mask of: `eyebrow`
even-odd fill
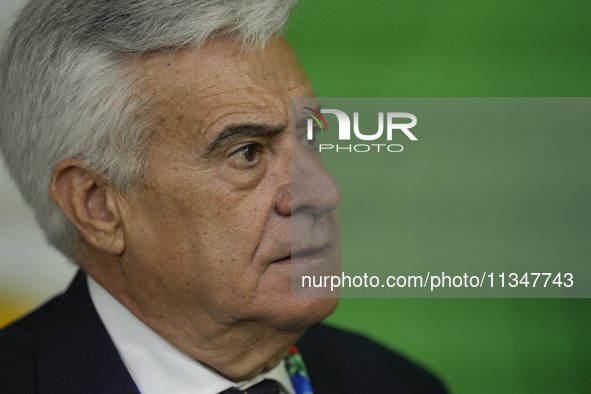
[[[225,142],[231,139],[243,137],[267,137],[276,135],[285,130],[286,126],[282,125],[257,124],[251,123],[246,123],[244,124],[233,124],[226,126],[213,142],[208,146],[205,152],[206,157],[212,154],[216,150]]]

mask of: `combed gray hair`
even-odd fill
[[[199,48],[208,38],[220,35],[232,35],[242,40],[246,49],[259,47],[283,32],[296,0],[31,0],[23,10],[14,25],[2,51],[0,62],[0,146],[8,169],[27,203],[34,209],[36,218],[50,243],[70,258],[74,256],[79,240],[79,233],[49,196],[48,189],[54,167],[60,160],[79,157],[92,171],[106,173],[110,182],[123,192],[143,182],[146,170],[145,152],[150,133],[146,115],[147,99],[138,94],[138,79],[127,65],[141,54],[187,47]]]

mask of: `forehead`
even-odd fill
[[[198,50],[186,49],[150,55],[142,59],[140,69],[143,81],[143,88],[148,90],[151,97],[155,98],[153,107],[161,125],[174,123],[175,129],[183,122],[197,134],[206,137],[207,133],[220,128],[223,124],[253,122],[285,123],[289,117],[290,105],[290,98],[310,96],[314,94],[309,81],[292,49],[284,38],[277,38],[263,48],[250,52],[243,51],[237,41],[228,37],[219,37],[210,41]]]

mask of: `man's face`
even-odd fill
[[[264,50],[249,54],[241,53],[237,42],[229,38],[215,38],[198,51],[186,50],[154,55],[144,60],[141,70],[145,87],[155,99],[153,113],[156,130],[149,144],[147,181],[141,189],[124,195],[125,207],[122,217],[125,230],[124,274],[129,294],[143,314],[152,315],[175,313],[189,320],[206,315],[218,323],[229,324],[249,320],[262,321],[279,328],[299,329],[322,319],[335,310],[337,299],[290,298],[290,273],[292,264],[340,266],[338,218],[335,210],[340,197],[336,183],[302,139],[291,133],[291,97],[314,96],[312,87],[288,43],[282,38],[273,41]],[[291,259],[291,225],[300,239]],[[291,195],[292,171],[295,177],[300,177],[297,197]]]

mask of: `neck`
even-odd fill
[[[106,264],[104,259],[110,256],[103,256],[101,264],[83,263],[83,268],[98,283],[141,321],[174,346],[196,360],[208,366],[227,379],[237,382],[250,379],[277,366],[285,356],[290,348],[305,332],[305,328],[296,328],[289,330],[273,327],[261,321],[252,320],[240,321],[214,316],[196,305],[192,308],[178,308],[166,302],[166,298],[161,297],[157,288],[151,287],[151,282],[145,280],[142,289],[131,288],[120,265],[113,261]]]

